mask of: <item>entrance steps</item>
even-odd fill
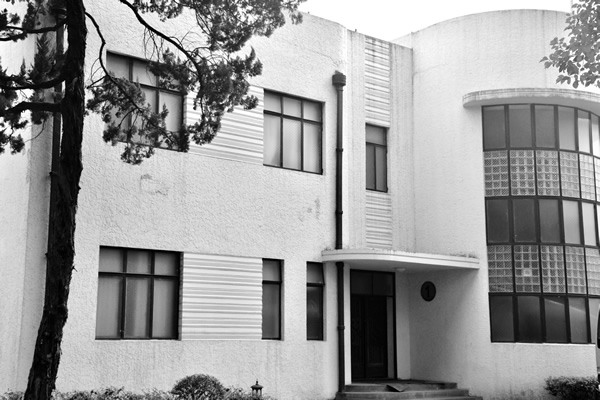
[[[407,380],[400,381],[389,381],[362,383],[354,383],[346,386],[343,392],[337,394],[335,400],[442,400],[481,400],[481,397],[469,395],[469,390],[457,388],[455,383],[436,382]]]

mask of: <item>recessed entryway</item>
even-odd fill
[[[351,270],[351,357],[352,381],[388,378],[395,378],[395,329],[394,318],[395,314],[394,303],[395,295],[394,274],[385,272]]]

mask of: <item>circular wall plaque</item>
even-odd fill
[[[422,284],[421,289],[421,294],[422,298],[426,301],[432,301],[435,297],[436,293],[436,289],[435,285],[431,282],[427,281]]]

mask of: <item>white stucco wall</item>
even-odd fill
[[[2,320],[0,327],[0,390],[20,388],[23,376],[26,380],[32,354],[28,347],[22,344],[34,338],[32,329],[37,330],[37,325],[41,314],[39,308],[43,294],[38,290],[44,279],[44,269],[39,267],[45,262],[47,203],[49,192],[49,147],[51,136],[45,133],[40,134],[39,128],[29,126],[20,132],[26,142],[24,150],[13,156],[8,146],[0,157],[0,261],[0,316]],[[17,73],[23,61],[32,62],[35,41],[27,39],[17,43],[3,43],[2,48],[2,67],[7,68],[9,73]]]
[[[335,90],[331,83],[333,72],[345,69],[345,30],[337,24],[306,15],[301,27],[287,25],[268,39],[255,39],[252,44],[264,64],[263,75],[251,82],[255,86],[324,102],[323,176],[209,157],[158,150],[156,156],[133,168],[119,161],[121,146],[112,147],[101,140],[103,124],[95,114],[87,118],[76,242],[76,269],[72,281],[69,320],[65,329],[62,360],[57,385],[58,390],[89,389],[110,385],[135,390],[153,387],[170,390],[176,380],[194,372],[215,375],[226,385],[248,387],[258,379],[265,388],[264,393],[281,399],[332,398],[337,390],[337,344],[335,306],[335,270],[326,269],[326,329],[324,341],[306,341],[306,261],[321,261],[321,251],[334,244],[334,194]],[[159,249],[194,253],[284,259],[283,308],[283,341],[233,341],[211,340],[167,341],[101,341],[95,339],[99,249],[100,245]],[[99,2],[87,5],[103,27],[118,25],[125,30],[104,29],[108,50],[141,56],[141,45],[133,40],[139,34],[126,11],[118,14],[109,5]],[[90,31],[89,66],[97,52],[98,38]]]
[[[539,60],[549,52],[549,41],[563,32],[565,13],[523,10],[494,12],[463,17],[437,24],[398,41],[413,48],[414,162],[415,228],[416,250],[424,252],[477,256],[481,261],[479,272],[414,273],[409,276],[411,321],[411,357],[413,378],[452,380],[487,399],[521,398],[528,399],[544,396],[543,380],[550,375],[590,376],[596,373],[594,345],[490,344],[485,224],[481,108],[464,109],[462,102],[463,95],[473,91],[524,87],[555,88],[556,71],[544,69]],[[423,301],[419,293],[420,285],[427,280],[434,282],[438,290],[437,298],[430,303]]]

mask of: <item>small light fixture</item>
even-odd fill
[[[260,398],[262,398],[262,392],[263,386],[258,383],[258,381],[257,379],[255,384],[251,386],[252,392],[251,392],[253,397]]]

